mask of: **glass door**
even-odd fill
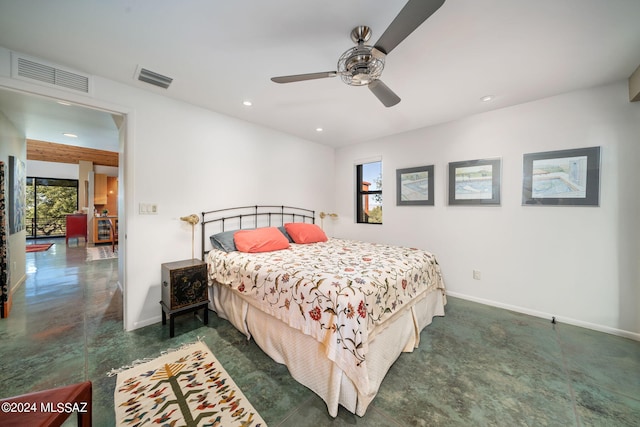
[[[52,237],[60,237],[66,235],[66,215],[74,213],[78,208],[78,180],[70,179],[27,177],[26,184],[26,224],[27,238]]]

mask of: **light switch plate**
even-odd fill
[[[148,215],[157,215],[158,211],[157,204],[153,203],[140,203],[139,206],[139,214]]]

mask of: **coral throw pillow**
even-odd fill
[[[315,224],[305,223],[288,223],[284,225],[286,230],[295,243],[301,244],[321,242],[324,242],[328,240],[327,236],[321,228]]]
[[[288,248],[290,247],[289,241],[279,229],[275,227],[266,227],[253,230],[243,230],[237,231],[234,235],[234,242],[238,251],[251,253],[275,251]]]

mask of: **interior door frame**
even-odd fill
[[[119,130],[118,173],[119,184],[118,189],[119,242],[118,249],[118,285],[122,291],[123,319],[122,327],[126,330],[127,320],[127,267],[126,258],[127,216],[133,203],[130,199],[131,192],[127,180],[126,166],[129,155],[125,154],[133,137],[133,117],[135,113],[133,109],[92,98],[82,96],[52,88],[34,85],[29,83],[0,76],[0,90],[7,90],[19,93],[26,96],[36,96],[53,99],[53,100],[70,102],[79,107],[99,110],[122,117],[116,124]]]

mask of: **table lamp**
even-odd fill
[[[199,216],[195,214],[191,214],[191,215],[180,217],[181,220],[191,224],[192,230],[192,259],[195,259],[194,252],[194,238],[195,226],[199,221]]]

